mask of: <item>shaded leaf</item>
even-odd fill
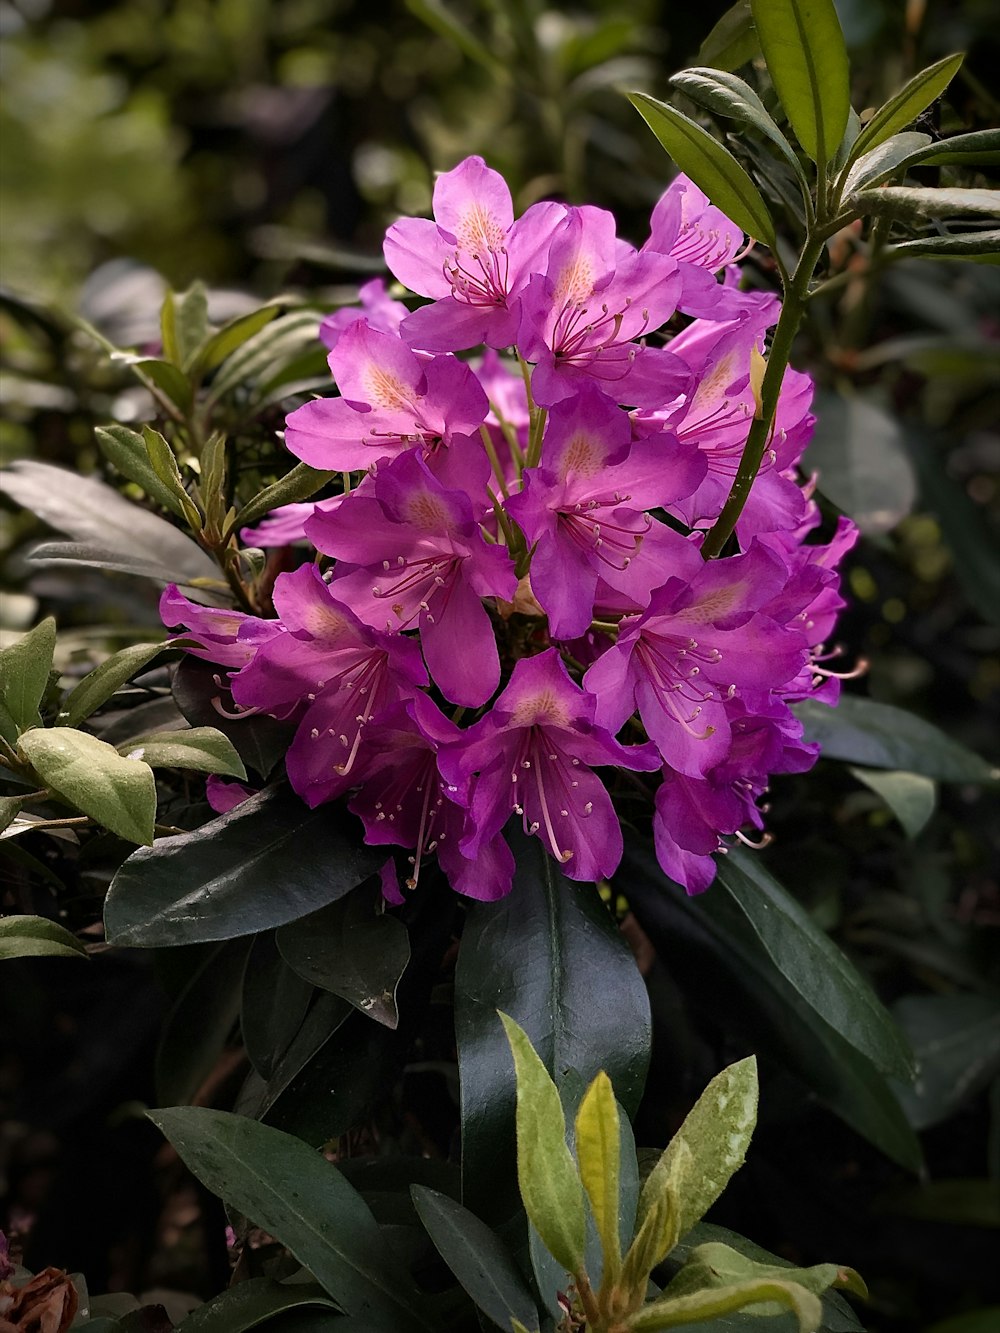
[[[931,259],[959,259],[1000,263],[1000,228],[936,236],[921,237],[887,246],[885,253],[891,258],[910,258],[922,256]]]
[[[1000,164],[1000,129],[985,129],[952,136],[935,142],[914,154],[910,161],[912,165],[958,165],[967,167]]]
[[[292,1308],[323,1306],[335,1310],[339,1308],[326,1294],[318,1284],[295,1282],[278,1282],[266,1277],[257,1277],[238,1283],[190,1313],[175,1326],[177,1333],[242,1333],[272,1319],[275,1315]]]
[[[244,341],[225,361],[212,382],[207,397],[207,406],[211,406],[228,393],[242,384],[251,382],[264,371],[272,371],[311,343],[319,343],[319,317],[315,311],[301,310],[277,317]]]
[[[157,644],[143,643],[131,645],[113,654],[81,679],[64,698],[57,719],[57,726],[76,727],[112,697],[120,687],[129,681],[158,656],[171,648],[173,644],[162,642]]]
[[[501,1239],[474,1214],[447,1196],[421,1185],[413,1185],[410,1190],[417,1213],[441,1256],[475,1304],[502,1329],[510,1329],[512,1319],[518,1319],[528,1329],[537,1330],[539,1322],[537,1309],[521,1274]]]
[[[252,1065],[263,1080],[271,1077],[302,1025],[315,989],[287,965],[278,952],[273,932],[267,932],[254,939],[244,974],[240,1022],[243,1042]]]
[[[272,1071],[262,1077],[249,1076],[237,1099],[235,1111],[261,1120],[303,1073],[328,1041],[354,1012],[349,1004],[331,993],[318,995],[287,1047],[276,1057]]]
[[[124,758],[110,745],[94,736],[66,727],[35,729],[25,733],[19,740],[19,749],[44,782],[83,813],[126,840],[152,846],[156,804],[156,793],[152,772],[145,764]]]
[[[189,1103],[212,1070],[234,1026],[239,1010],[241,981],[250,941],[240,940],[226,943],[213,950],[176,999],[161,1029],[155,1069],[157,1100],[165,1102]]]
[[[142,425],[143,441],[151,468],[161,483],[170,493],[189,527],[197,533],[202,527],[202,516],[198,507],[187,493],[173,449],[162,434],[147,424]]]
[[[214,706],[216,699],[227,709],[233,708],[231,697],[216,681],[217,668],[214,664],[186,655],[178,664],[173,676],[172,693],[180,712],[192,726],[213,726],[229,738],[247,766],[253,768],[262,779],[268,778],[285,754],[294,734],[294,725],[261,715],[228,718]]]
[[[452,13],[442,0],[404,0],[408,9],[430,28],[454,44],[465,55],[503,81],[507,78],[508,72],[506,68],[457,15]]]
[[[851,767],[849,772],[882,798],[899,820],[909,837],[916,838],[926,825],[934,812],[937,790],[934,780],[912,772],[886,770],[876,770]]]
[[[1000,780],[1000,771],[929,723],[906,710],[857,696],[844,694],[834,709],[809,699],[795,705],[793,709],[805,726],[805,740],[820,743],[822,756],[875,768],[908,771],[946,782],[988,783]]]
[[[0,917],[0,959],[36,956],[88,957],[83,943],[61,925],[46,918],[36,916],[11,914]]]
[[[254,496],[240,511],[228,529],[226,536],[238,526],[242,527],[250,525],[277,507],[306,500],[324,486],[336,473],[316,470],[304,463],[299,463],[283,477]]]
[[[40,721],[39,707],[47,686],[52,665],[56,639],[55,619],[49,616],[0,653],[0,701],[19,732],[38,726]]]
[[[962,63],[964,56],[960,53],[945,57],[917,74],[896,94],[878,109],[864,127],[856,140],[852,154],[852,161],[886,141],[899,130],[911,123],[946,89]]]
[[[762,196],[748,174],[727,149],[699,125],[669,105],[640,92],[630,94],[630,99],[672,159],[709,197],[719,208],[750,236],[764,241],[773,247],[775,240],[774,225]]]
[[[133,854],[116,873],[105,904],[106,931],[110,942],[145,947],[224,939],[253,933],[290,921],[345,894],[378,868],[385,853],[362,846],[341,811],[327,806],[310,811],[297,797],[285,791],[268,790],[252,797],[233,810],[191,832],[160,840],[153,848]]]
[[[844,194],[849,195],[860,189],[877,183],[905,166],[915,151],[931,142],[929,135],[912,132],[896,135],[857,158],[847,175],[843,188]]]
[[[280,306],[270,305],[232,319],[213,334],[200,349],[192,364],[192,372],[200,376],[208,373],[215,369],[251,337],[277,316]]]
[[[401,920],[385,912],[379,881],[371,888],[362,886],[336,902],[280,928],[276,936],[277,947],[288,965],[313,985],[342,996],[363,1013],[393,1029],[398,1025],[396,990],[410,957],[409,938]]]
[[[911,1042],[917,1061],[917,1076],[913,1084],[900,1086],[898,1094],[911,1125],[920,1131],[948,1119],[1000,1072],[1000,1004],[993,996],[957,995],[917,995],[904,997],[894,1005],[895,1016]]]
[[[123,476],[139,485],[149,498],[183,518],[185,517],[185,507],[174,487],[163,482],[151,463],[145,441],[142,435],[124,426],[113,424],[106,427],[95,428],[95,436],[103,454]]]
[[[850,109],[848,59],[840,23],[833,0],[751,0],[751,10],[770,77],[789,121],[805,153],[824,168],[832,162],[845,131]]]
[[[1000,1229],[1000,1195],[995,1180],[977,1179],[938,1179],[915,1186],[885,1201],[883,1211],[932,1222],[968,1227]]]
[[[220,731],[210,726],[178,731],[160,731],[129,739],[120,749],[129,757],[140,760],[154,768],[170,767],[192,770],[245,780],[247,776],[243,763],[229,739]]]
[[[932,218],[971,215],[1000,217],[1000,191],[983,189],[941,188],[897,186],[883,186],[877,189],[861,189],[847,200],[848,206],[861,215],[886,216],[897,220],[917,222]]]
[[[148,1113],[202,1183],[281,1241],[312,1274],[328,1294],[349,1314],[385,1320],[386,1329],[429,1329],[416,1312],[417,1295],[407,1275],[396,1264],[367,1205],[333,1165],[297,1139],[243,1117],[202,1108],[178,1107]]]
[[[708,68],[693,67],[686,69],[671,77],[670,83],[693,100],[719,115],[731,118],[756,129],[775,145],[799,177],[804,179],[799,161],[789,143],[752,88],[735,75]]]
[[[29,796],[10,796],[0,797],[0,834],[9,827],[19,814]]]
[[[756,57],[761,49],[751,13],[749,0],[739,0],[717,22],[702,43],[698,53],[698,64],[726,71],[733,71]]]

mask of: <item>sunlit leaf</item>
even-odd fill
[[[283,477],[260,492],[245,504],[230,526],[229,533],[236,528],[250,525],[277,507],[306,500],[320,489],[337,474],[333,472],[320,471],[300,462]]]
[[[756,129],[774,144],[799,177],[804,179],[800,164],[791,146],[752,88],[735,75],[709,68],[694,67],[686,69],[671,77],[671,84],[693,100],[719,115],[731,118]]]
[[[12,958],[40,956],[87,957],[83,943],[61,925],[46,918],[36,916],[11,914],[0,917],[0,960]]]
[[[19,731],[37,726],[40,720],[39,707],[47,686],[56,642],[56,624],[54,618],[48,617],[0,653],[0,702]]]
[[[948,56],[919,72],[904,87],[877,110],[861,131],[855,143],[851,156],[852,162],[884,142],[913,121],[945,90],[960,67],[965,56],[959,53]]]
[[[160,731],[132,738],[119,748],[127,757],[141,760],[153,768],[180,768],[246,780],[247,775],[243,763],[231,742],[222,732],[209,726],[178,731]]]
[[[145,440],[141,434],[120,425],[95,428],[95,436],[101,451],[123,476],[139,485],[149,498],[183,518],[185,514],[185,507],[174,486],[163,482],[151,463]]]
[[[845,195],[850,195],[864,187],[872,186],[905,166],[915,152],[931,140],[929,135],[911,132],[898,134],[873,148],[855,161],[848,174],[843,187]]]
[[[848,206],[861,215],[886,216],[897,220],[918,222],[933,218],[972,215],[1000,217],[1000,190],[895,186],[884,186],[877,189],[861,189],[847,200]]]

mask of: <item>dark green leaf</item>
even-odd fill
[[[156,804],[156,794],[152,771],[145,764],[124,758],[111,746],[96,737],[68,727],[60,727],[48,730],[35,729],[24,734],[19,741],[20,751],[45,783],[83,813],[126,840],[152,846]]]
[[[630,93],[630,99],[673,160],[709,197],[720,209],[748,234],[773,246],[775,242],[774,225],[762,196],[746,172],[727,149],[699,125],[670,106],[643,93]]]
[[[930,142],[930,135],[910,132],[896,135],[857,158],[846,177],[842,193],[848,196],[864,187],[870,187],[903,168],[915,152]]]
[[[852,161],[886,141],[899,130],[911,123],[945,90],[964,60],[963,54],[955,54],[944,58],[915,75],[902,89],[878,109],[864,127],[855,143],[851,157]]]
[[[934,812],[937,790],[934,780],[911,772],[887,770],[875,770],[850,767],[851,774],[882,798],[899,820],[909,837],[916,838],[926,825]]]
[[[264,372],[272,372],[311,343],[319,343],[319,318],[315,311],[301,310],[274,319],[246,340],[227,358],[212,382],[206,401],[211,405],[240,385],[252,382]]]
[[[4,487],[14,500],[81,545],[80,552],[93,551],[90,563],[103,563],[106,567],[135,570],[166,582],[218,584],[221,572],[211,558],[191,539],[163,519],[140,508],[94,477],[87,477],[34,460],[20,460],[3,472]],[[57,556],[61,559],[73,559],[73,544],[68,542]]]
[[[147,947],[224,939],[250,934],[293,920],[347,893],[380,866],[385,852],[363,846],[342,812],[327,806],[311,811],[292,793],[270,790],[255,795],[230,812],[191,832],[160,840],[153,848],[133,854],[113,879],[105,907],[106,932],[110,942]]]
[[[847,201],[848,206],[862,216],[869,215],[884,216],[903,221],[918,222],[933,218],[972,215],[1000,217],[1000,191],[983,189],[937,188],[897,186],[884,186],[876,189],[863,189],[852,195]]]
[[[278,952],[273,932],[266,932],[254,940],[244,975],[240,1023],[244,1045],[254,1070],[265,1080],[272,1076],[302,1025],[315,989],[289,968]]]
[[[847,125],[850,108],[848,59],[843,35],[833,0],[751,0],[751,9],[767,67],[782,106],[806,154],[824,168],[832,162]]]
[[[233,707],[231,697],[216,681],[217,669],[214,664],[186,655],[178,665],[173,678],[172,693],[178,707],[186,720],[194,726],[213,726],[228,737],[245,763],[264,779],[268,778],[286,752],[294,734],[294,726],[263,715],[227,718],[213,704],[217,699],[230,711]]]
[[[799,161],[787,140],[751,87],[735,75],[708,68],[693,67],[682,71],[670,79],[671,84],[693,100],[719,115],[731,118],[756,129],[775,145],[799,177],[804,179]]]
[[[924,257],[930,259],[955,259],[1000,264],[1000,228],[937,236],[920,237],[889,246],[884,253],[891,258],[903,258]]]
[[[277,1282],[265,1276],[238,1283],[190,1313],[175,1326],[177,1333],[242,1333],[272,1319],[275,1315],[293,1308],[316,1306],[338,1309],[319,1285],[299,1282]]]
[[[327,993],[318,995],[288,1046],[275,1060],[273,1071],[263,1077],[251,1075],[240,1092],[235,1108],[241,1114],[263,1119],[288,1090],[295,1091],[296,1081],[302,1079],[322,1049],[350,1016],[357,1016],[350,1005],[339,997]],[[316,1139],[317,1145],[325,1142],[329,1134]]]
[[[154,768],[180,768],[246,780],[247,774],[241,759],[229,739],[220,731],[211,726],[171,732],[161,731],[133,738],[119,748],[129,757],[140,760]]]
[[[901,1086],[898,1094],[912,1126],[920,1131],[948,1119],[1000,1072],[1000,1004],[992,996],[956,995],[916,995],[903,998],[894,1005],[895,1016],[911,1042],[918,1063],[918,1074],[913,1086]]]
[[[398,1025],[396,990],[410,957],[408,934],[401,920],[386,913],[379,883],[375,881],[373,887],[362,886],[334,903],[280,928],[276,936],[278,948],[287,963],[302,977],[314,985],[340,995],[365,1014],[393,1029]]]
[[[10,796],[0,797],[0,834],[9,827],[19,814],[28,797],[29,796]]]
[[[276,305],[269,305],[231,320],[210,337],[200,350],[192,365],[192,371],[200,375],[207,374],[216,368],[277,315],[280,307]]]
[[[189,1103],[214,1067],[234,1026],[239,1009],[241,983],[249,942],[241,939],[215,948],[177,998],[163,1025],[156,1057],[156,1091],[158,1101]]]
[[[986,129],[952,136],[935,142],[915,153],[908,165],[956,165],[968,167],[1000,164],[1000,129]]]
[[[185,508],[174,487],[163,482],[151,463],[145,441],[141,434],[119,425],[95,428],[95,436],[101,451],[123,476],[139,485],[148,497],[181,517],[185,517]]]
[[[531,1330],[539,1328],[538,1312],[521,1274],[501,1239],[474,1214],[447,1196],[420,1185],[413,1185],[410,1192],[418,1214],[439,1253],[475,1304],[502,1329],[508,1330],[514,1317]]]
[[[808,699],[793,709],[805,725],[805,740],[820,743],[823,756],[871,767],[915,772],[941,781],[983,783],[1000,781],[1000,771],[929,723],[902,709],[853,695],[843,695],[835,709]]]
[[[14,914],[0,917],[0,960],[12,958],[35,956],[87,957],[84,945],[64,927],[49,919],[35,916]]]
[[[316,470],[304,463],[299,463],[283,477],[256,495],[242,508],[231,526],[230,531],[250,525],[277,507],[306,500],[324,486],[336,473]]]
[[[47,686],[52,665],[56,639],[55,619],[49,616],[0,653],[0,702],[20,732],[39,725],[40,720],[39,707]]]
[[[386,1329],[430,1329],[415,1311],[419,1299],[406,1273],[397,1266],[366,1204],[331,1163],[296,1139],[256,1122],[218,1111],[187,1107],[149,1113],[189,1167],[207,1187],[281,1241],[311,1273],[332,1298],[350,1314],[384,1320]]]
[[[76,727],[110,699],[120,687],[132,679],[155,658],[170,648],[170,644],[161,642],[156,644],[142,643],[132,645],[115,653],[86,675],[64,698],[57,720],[59,726]]]
[[[649,1055],[650,1025],[647,991],[630,952],[593,885],[571,883],[558,874],[537,841],[518,834],[511,839],[517,862],[513,893],[496,903],[470,903],[456,971],[456,1028],[462,1089],[464,1202],[489,1219],[504,1219],[519,1207],[515,1181],[515,1092],[504,1036],[494,1011],[501,1003],[526,1032],[549,1071],[559,1080],[571,1068],[587,1082],[603,1068],[612,1080],[619,1102],[633,1115],[642,1088]]]
[[[884,1211],[932,1222],[945,1223],[972,1228],[1000,1229],[1000,1193],[994,1179],[936,1179],[911,1188],[883,1202]]]
[[[759,54],[760,46],[750,9],[749,0],[739,0],[718,21],[703,42],[698,53],[698,64],[725,71],[732,71],[751,61]]]

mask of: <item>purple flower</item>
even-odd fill
[[[279,633],[281,628],[274,621],[267,621],[227,608],[209,607],[192,602],[179,591],[176,585],[170,583],[161,595],[159,609],[161,619],[167,627],[185,626],[183,638],[188,641],[187,651],[194,656],[229,667],[242,668],[252,659],[258,644]]]
[[[329,350],[333,350],[344,332],[355,323],[366,320],[371,329],[397,335],[401,323],[408,313],[407,307],[400,302],[388,297],[383,279],[376,278],[361,286],[358,294],[361,307],[347,307],[336,310],[321,322],[319,336]]]
[[[526,833],[537,835],[571,880],[597,880],[611,874],[622,857],[622,833],[609,794],[590,767],[606,765],[649,771],[659,763],[650,746],[625,747],[595,722],[595,699],[571,680],[555,649],[550,649],[537,656],[517,661],[510,681],[488,714],[438,757],[441,771],[462,797],[471,791],[470,814],[475,829],[462,842],[462,851],[470,859],[503,828],[512,812],[521,816]]]
[[[416,293],[433,299],[433,303],[416,311],[403,322],[401,332],[411,345],[435,352],[457,351],[485,343],[498,349],[514,342],[519,320],[519,295],[565,212],[564,206],[546,201],[532,206],[515,222],[510,191],[502,177],[474,155],[436,179],[433,197],[434,220],[402,219],[388,229],[384,247],[386,263],[397,278]]]
[[[255,794],[254,789],[234,780],[225,780],[213,774],[206,779],[206,798],[213,811],[218,814],[224,814],[233,809]]]

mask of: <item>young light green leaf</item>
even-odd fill
[[[525,1210],[549,1251],[569,1274],[582,1272],[586,1235],[583,1188],[566,1140],[566,1122],[557,1089],[523,1030],[509,1016],[500,1013],[501,1018],[513,1056],[517,1088],[516,1130],[518,1179]]]
[[[720,209],[748,234],[773,246],[775,242],[774,225],[762,196],[749,176],[728,150],[699,125],[670,106],[641,92],[630,94],[630,99],[673,160],[712,200]]]
[[[59,727],[47,730],[37,728],[25,733],[19,740],[19,750],[43,781],[83,813],[121,837],[146,846],[152,846],[156,804],[156,793],[152,770],[145,764],[122,757],[114,747],[96,737],[69,727]]]
[[[166,642],[155,644],[144,643],[132,645],[115,653],[81,679],[65,697],[57,719],[57,726],[76,727],[112,697],[119,688],[135,676],[154,659],[174,645]]]
[[[843,193],[848,196],[863,188],[875,185],[906,165],[915,152],[930,142],[930,135],[910,132],[895,135],[858,158],[848,172],[843,188]]]
[[[751,1056],[724,1069],[709,1084],[662,1155],[647,1180],[640,1197],[639,1214],[642,1218],[669,1185],[678,1198],[680,1235],[700,1220],[720,1195],[731,1177],[743,1163],[756,1122],[758,1091],[756,1059]],[[690,1150],[690,1158],[682,1157],[682,1145]]]
[[[759,54],[760,46],[750,10],[749,0],[738,0],[718,21],[703,42],[698,53],[698,64],[725,71],[732,71],[751,61]]]
[[[525,1329],[537,1330],[539,1326],[538,1312],[522,1276],[500,1237],[474,1214],[447,1196],[423,1185],[411,1185],[410,1191],[416,1211],[439,1253],[476,1306],[502,1329],[518,1325]]]
[[[61,925],[46,918],[29,915],[7,915],[0,918],[0,959],[36,956],[88,957],[84,945],[72,934]]]
[[[242,761],[231,741],[220,731],[211,727],[198,727],[179,731],[160,731],[130,739],[119,747],[119,751],[131,759],[140,760],[153,768],[180,768],[246,780],[247,774]]]
[[[693,100],[718,115],[728,117],[755,128],[775,145],[800,179],[805,179],[797,156],[753,89],[741,79],[730,73],[708,68],[692,67],[671,76],[670,83]]]
[[[39,724],[39,707],[47,686],[56,642],[56,626],[54,618],[48,617],[0,653],[0,701],[20,732]]]
[[[299,463],[283,477],[254,496],[240,511],[228,526],[224,536],[228,537],[236,528],[250,525],[277,507],[306,500],[320,489],[338,473],[317,470],[304,463]]]
[[[603,1259],[602,1284],[606,1285],[617,1278],[621,1264],[619,1225],[619,1184],[621,1137],[618,1109],[610,1079],[602,1070],[592,1082],[579,1106],[575,1123],[575,1142],[581,1180],[588,1197],[602,1247]]]
[[[854,145],[850,158],[852,162],[887,140],[899,130],[911,123],[946,89],[962,63],[964,56],[960,52],[944,58],[915,75],[902,89],[879,108],[863,128]]]
[[[682,1185],[692,1167],[692,1154],[687,1144],[681,1141],[674,1156],[673,1171],[676,1181],[661,1181],[662,1187],[646,1211],[627,1251],[621,1272],[619,1286],[623,1291],[645,1295],[650,1272],[674,1249],[681,1235],[680,1220],[680,1206],[675,1184]]]
[[[366,1316],[393,1330],[427,1330],[431,1327],[417,1312],[419,1297],[402,1267],[395,1259],[366,1203],[335,1167],[297,1138],[240,1116],[202,1108],[176,1107],[148,1113],[196,1176],[230,1206],[241,1211],[283,1243],[349,1315]]]
[[[910,839],[916,838],[926,825],[933,813],[936,803],[937,785],[934,780],[923,775],[905,771],[866,769],[852,766],[849,771],[861,782],[882,798],[899,820]]]
[[[103,454],[123,476],[139,485],[149,498],[181,517],[186,517],[185,509],[173,486],[164,483],[152,466],[146,444],[141,434],[120,425],[95,428],[95,436]]]
[[[867,1287],[854,1269],[834,1264],[820,1264],[807,1268],[762,1263],[723,1243],[714,1241],[700,1244],[692,1250],[683,1266],[671,1281],[663,1294],[668,1298],[691,1294],[700,1290],[726,1288],[752,1280],[777,1280],[793,1283],[819,1297],[831,1287],[847,1288],[864,1299],[868,1296]]]
[[[784,110],[804,151],[824,170],[833,160],[847,125],[850,108],[848,59],[843,35],[833,0],[751,0],[751,9],[769,73]]]
[[[277,316],[280,306],[268,305],[247,314],[232,319],[210,337],[199,350],[190,369],[200,377],[216,368],[251,337]]]
[[[963,260],[995,264],[1000,263],[1000,228],[941,236],[923,237],[905,241],[886,247],[883,253],[888,258],[909,258],[922,256],[930,259]]]
[[[904,221],[921,221],[931,218],[971,215],[1000,217],[1000,190],[893,186],[886,186],[876,189],[863,189],[852,195],[846,202],[859,216],[871,215],[884,216]]]
[[[798,1321],[799,1333],[817,1333],[822,1317],[822,1306],[819,1298],[795,1283],[774,1279],[758,1279],[715,1290],[704,1290],[674,1298],[664,1297],[647,1305],[630,1318],[628,1327],[637,1333],[699,1323],[736,1312],[756,1303],[780,1303],[794,1312]]]

